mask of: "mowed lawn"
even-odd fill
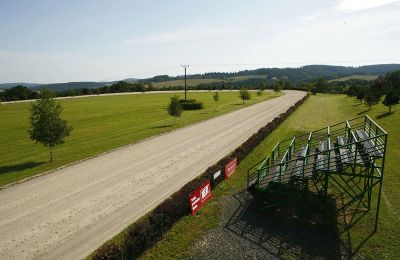
[[[55,152],[55,161],[49,163],[49,149],[30,140],[28,133],[30,109],[31,103],[25,103],[0,105],[0,186],[23,179],[29,176],[83,159],[116,148],[139,141],[152,136],[194,123],[277,96],[270,92],[264,92],[261,97],[252,92],[252,99],[243,105],[237,92],[220,92],[220,99],[217,111],[214,113],[215,103],[212,97],[215,92],[189,93],[187,98],[194,98],[204,103],[205,109],[194,111],[184,111],[181,117],[177,119],[176,125],[172,125],[173,119],[167,114],[166,107],[169,102],[170,97],[178,94],[174,93],[104,96],[59,100],[64,109],[62,116],[69,122],[73,129],[71,134],[63,145],[56,147]],[[183,97],[183,92],[179,96]]]
[[[371,111],[364,105],[360,105],[359,101],[343,95],[325,95],[319,94],[311,97],[302,105],[272,133],[238,166],[237,171],[231,178],[224,182],[213,191],[213,200],[202,208],[195,216],[187,215],[180,221],[165,235],[163,239],[145,253],[141,258],[148,259],[167,259],[184,258],[189,256],[193,244],[205,231],[218,225],[221,214],[221,209],[218,201],[222,196],[233,195],[244,189],[246,184],[247,169],[266,156],[278,141],[286,139],[296,135],[318,129],[331,124],[356,117],[360,115],[368,114],[389,133],[388,148],[386,160],[380,216],[378,231],[368,239],[366,239],[373,229],[376,200],[374,195],[372,210],[358,223],[348,231],[341,234],[339,239],[354,251],[358,246],[362,245],[359,252],[364,259],[399,259],[400,225],[400,105],[393,109],[393,114],[386,114],[388,108],[380,104],[373,107]],[[366,240],[365,244],[361,243]]]

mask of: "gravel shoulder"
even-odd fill
[[[167,197],[241,144],[260,128],[285,111],[306,95],[303,91],[285,91],[286,95],[260,103],[184,128],[78,163],[28,181],[0,190],[0,259],[74,259],[83,258],[157,205]]]

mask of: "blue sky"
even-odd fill
[[[211,71],[235,71],[263,67],[294,67],[309,64],[359,65],[381,63],[400,63],[400,0],[323,0],[297,1],[281,0],[247,1],[226,0],[178,1],[130,1],[76,0],[62,1],[0,0],[0,82],[37,82],[42,83],[76,81],[105,81],[133,77],[141,78],[162,74],[176,75],[183,73],[180,64],[190,64],[188,73],[201,73]]]

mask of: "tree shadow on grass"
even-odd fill
[[[0,166],[0,174],[4,174],[10,172],[18,171],[22,171],[28,169],[36,167],[45,163],[47,162],[37,162],[29,161],[31,162],[27,162],[13,165]]]
[[[389,116],[395,113],[391,112],[386,112],[377,116],[377,119],[381,119]]]
[[[151,129],[155,129],[166,128],[174,126],[173,124],[165,124],[163,125],[155,126],[148,128]]]
[[[366,109],[366,110],[359,112],[358,115],[361,115],[365,114],[370,111],[370,109]]]

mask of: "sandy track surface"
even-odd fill
[[[99,97],[110,96],[131,95],[138,95],[157,94],[161,94],[180,93],[184,93],[184,90],[173,90],[169,91],[166,90],[162,91],[158,91],[136,92],[130,92],[112,93],[98,94],[100,95],[95,94],[87,95],[74,96],[58,97],[53,98],[57,100],[70,99],[82,98],[91,97]],[[25,103],[30,102],[37,101],[37,99],[32,99],[28,100],[8,101],[0,102],[0,105],[14,104],[21,103]],[[199,92],[197,93],[206,92],[214,92],[215,90],[210,91],[208,90],[190,90],[189,93],[192,92]],[[237,92],[240,90],[218,90],[218,92]],[[263,90],[266,92],[272,92],[272,90]],[[252,92],[258,91],[256,90],[248,90]]]
[[[201,173],[208,167],[236,148],[260,128],[301,99],[307,93],[296,91],[286,91],[286,95],[260,103],[181,129],[84,161],[23,183],[0,190],[0,259],[79,259],[85,257],[107,240],[111,238],[161,202],[167,197],[190,180]]]

